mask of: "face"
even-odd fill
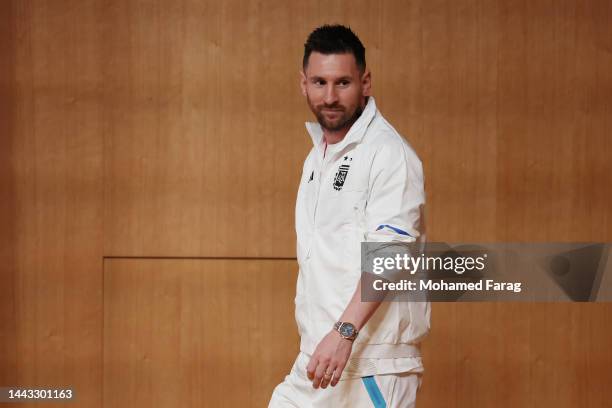
[[[360,115],[365,105],[365,98],[370,94],[370,74],[368,70],[361,74],[354,57],[351,53],[325,55],[314,51],[309,57],[308,64],[305,71],[301,73],[302,80],[301,84],[302,92],[306,97],[311,110],[324,130],[335,132],[348,130]]]

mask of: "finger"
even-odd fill
[[[321,384],[321,388],[325,388],[329,385],[333,378],[335,374],[335,366],[331,365],[329,365],[324,373],[323,378]]]
[[[332,381],[331,382],[331,386],[336,386],[339,381],[345,366],[345,364],[339,364],[335,369]]]
[[[315,374],[313,382],[313,387],[317,389],[320,385],[323,378],[324,373],[327,367],[327,365],[320,361],[315,371]]]
[[[318,359],[316,356],[312,356],[308,364],[306,369],[307,373],[307,376],[309,380],[314,380],[315,370],[318,364]]]

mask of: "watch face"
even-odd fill
[[[347,337],[351,337],[354,334],[355,330],[354,326],[350,323],[343,323],[340,328],[340,332],[343,336]]]

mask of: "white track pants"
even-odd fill
[[[334,408],[338,407],[357,408],[365,407],[406,408],[414,408],[417,390],[420,386],[421,378],[419,374],[411,373],[376,375],[367,377],[346,379],[339,381],[335,387],[331,387],[314,389],[310,380],[306,377],[306,366],[309,360],[305,354],[300,353],[293,366],[290,373],[274,390],[268,408],[283,408],[288,407],[311,408],[327,407]]]

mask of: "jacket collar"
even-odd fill
[[[376,114],[377,110],[374,98],[369,95],[365,108],[360,116],[351,127],[343,139],[337,143],[327,147],[328,154],[332,154],[338,152],[351,143],[357,143],[361,141],[368,126]],[[305,122],[306,128],[310,135],[316,149],[318,149],[322,157],[325,147],[323,133],[323,131],[319,123],[315,122]]]

